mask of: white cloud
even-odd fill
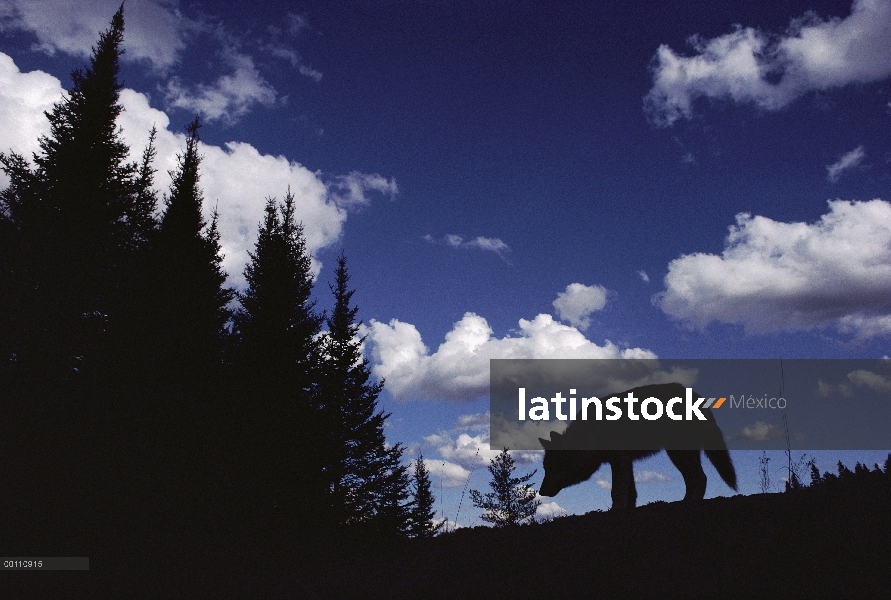
[[[505,253],[510,251],[509,246],[499,238],[490,238],[479,236],[471,240],[465,240],[465,236],[458,234],[449,234],[445,236],[440,240],[435,239],[428,234],[422,237],[427,242],[435,244],[439,243],[460,249],[476,249],[494,252],[503,258]]]
[[[353,171],[347,175],[338,177],[329,184],[329,192],[338,205],[345,208],[355,208],[369,204],[371,200],[367,197],[366,192],[373,191],[392,197],[398,194],[398,187],[394,178],[388,179],[378,174],[369,174]]]
[[[864,147],[862,145],[840,157],[838,161],[831,165],[826,165],[827,173],[827,177],[829,181],[835,183],[839,178],[843,172],[855,167],[859,165],[865,157]]]
[[[436,487],[451,488],[463,486],[468,479],[471,473],[469,470],[462,466],[446,460],[438,459],[425,458],[424,462],[430,476],[431,485]],[[414,476],[414,460],[408,469],[410,475]]]
[[[50,134],[49,124],[43,112],[52,109],[53,105],[61,99],[64,91],[59,80],[49,74],[38,71],[27,73],[20,73],[12,58],[0,52],[0,152],[7,153],[12,150],[30,159],[32,154],[39,150],[38,137]],[[0,189],[4,189],[9,185],[9,180],[5,173],[0,172]]]
[[[446,517],[442,517],[433,520],[434,525],[438,525],[443,524],[439,530],[441,534],[455,531],[457,529],[467,527],[457,523]]]
[[[287,33],[280,27],[272,25],[267,28],[270,40],[265,43],[261,41],[259,45],[261,50],[273,56],[288,60],[293,68],[297,69],[300,74],[311,78],[317,82],[321,81],[323,73],[306,65],[298,52],[291,46],[289,38],[298,38],[303,30],[309,28],[309,23],[305,16],[289,12],[286,19],[287,23]]]
[[[848,374],[848,378],[853,384],[865,386],[877,392],[886,394],[891,393],[891,382],[886,377],[866,370],[861,369]]]
[[[585,338],[578,329],[560,324],[547,314],[541,314],[530,321],[521,318],[517,337],[495,337],[485,318],[469,312],[446,335],[445,340],[432,355],[414,325],[394,319],[387,324],[372,319],[362,333],[368,335],[375,376],[386,378],[386,387],[398,400],[423,399],[450,401],[470,401],[486,396],[489,389],[489,359],[497,358],[656,358],[652,352],[638,348],[622,349],[607,340],[601,347]]]
[[[834,18],[825,22],[811,13],[793,20],[783,36],[773,36],[751,27],[738,27],[732,32],[707,41],[695,36],[689,41],[697,54],[687,57],[678,55],[666,45],[660,46],[653,60],[653,85],[644,102],[652,120],[661,125],[670,125],[680,118],[692,117],[694,99],[701,97],[720,99],[728,98],[738,103],[752,103],[766,110],[777,110],[787,105],[807,92],[881,80],[891,75],[891,0],[854,0],[851,15],[843,19]]]
[[[657,471],[643,470],[643,471],[634,471],[634,480],[636,484],[664,483],[672,481],[673,478]],[[611,481],[601,478],[599,478],[595,481],[598,486],[607,491],[612,490]]]
[[[646,283],[649,283],[650,279],[648,275],[645,271],[641,270],[642,271],[638,271],[638,274],[642,280]]]
[[[243,285],[243,267],[256,240],[258,224],[261,220],[267,197],[283,198],[289,186],[294,196],[298,214],[303,223],[308,252],[313,253],[339,239],[348,213],[329,198],[326,185],[319,175],[285,157],[262,154],[250,144],[233,141],[221,146],[202,144],[199,150],[204,157],[201,166],[201,184],[204,194],[206,215],[219,203],[221,241],[225,257],[224,266],[230,277],[230,284]],[[168,131],[169,119],[165,113],[150,107],[145,95],[129,90],[122,90],[121,101],[125,109],[119,121],[124,131],[124,138],[130,146],[132,159],[137,159],[146,142],[147,132],[154,123],[159,128],[156,187],[165,192],[169,186],[167,171],[176,169],[176,155],[184,146],[184,134]]]
[[[488,411],[480,413],[477,413],[469,415],[461,415],[453,426],[452,430],[460,430],[464,429],[473,430],[488,430],[490,423],[490,415]]]
[[[199,112],[208,122],[220,119],[227,123],[233,122],[245,114],[257,103],[267,107],[275,104],[277,95],[273,87],[262,77],[250,56],[228,49],[222,53],[224,61],[233,69],[232,73],[220,77],[212,84],[185,85],[179,77],[172,78],[167,85],[165,100],[168,106]]]
[[[699,253],[683,256],[670,262],[665,280],[666,289],[653,299],[664,312],[689,326],[702,328],[712,321],[743,324],[748,332],[804,330],[831,325],[862,339],[891,333],[891,203],[877,199],[865,202],[829,201],[829,212],[814,223],[784,223],[746,213],[737,214],[737,224],[731,227],[721,256]]]
[[[224,267],[230,275],[230,284],[243,285],[243,267],[254,244],[267,197],[282,198],[290,185],[304,229],[308,252],[313,253],[337,241],[340,237],[347,213],[330,195],[328,184],[318,174],[285,157],[262,154],[250,144],[234,141],[221,146],[202,144],[201,184],[205,200],[205,216],[209,216],[215,205],[219,205],[221,241],[225,255]],[[59,80],[43,72],[20,73],[10,56],[0,53],[0,152],[14,151],[29,157],[37,148],[38,135],[50,133],[48,123],[43,113],[62,98],[65,92]],[[131,148],[130,160],[139,160],[152,126],[158,127],[155,188],[160,192],[168,191],[170,182],[167,173],[177,167],[176,155],[186,146],[184,133],[171,131],[169,117],[162,111],[151,107],[146,96],[125,88],[119,97],[124,109],[118,121],[123,131],[123,139]],[[0,190],[8,185],[7,177],[0,172]],[[395,180],[388,183],[395,190]],[[314,262],[314,272],[321,266]],[[379,189],[372,184],[371,191]]]
[[[538,507],[535,515],[537,519],[542,519],[547,520],[567,516],[567,511],[558,505],[554,500],[538,495],[537,498],[541,503]]]
[[[640,471],[635,471],[634,476],[635,482],[639,484],[658,483],[662,483],[672,481],[672,478],[660,472],[648,470],[642,470]]]
[[[449,434],[440,434],[426,437],[425,442],[434,445],[442,458],[470,467],[487,466],[501,451],[489,448],[488,432],[473,436],[463,432],[454,440]]]
[[[0,0],[0,27],[31,32],[38,38],[37,48],[52,55],[58,51],[77,56],[89,57],[100,33],[108,29],[111,19],[121,4],[120,0],[92,0],[88,2],[56,1],[49,10],[46,0]],[[147,60],[155,69],[164,70],[176,64],[186,45],[184,39],[190,23],[166,2],[144,0],[126,4],[124,13],[126,29],[124,60]]]
[[[564,321],[568,321],[572,326],[584,331],[588,329],[590,325],[589,317],[592,313],[603,309],[606,304],[607,290],[602,285],[588,286],[579,283],[573,283],[568,285],[565,291],[558,294],[557,298],[553,303],[559,318]]]
[[[305,65],[301,65],[297,68],[300,74],[311,78],[317,82],[321,81],[323,74],[319,71],[311,68]]]

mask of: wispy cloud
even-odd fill
[[[222,58],[232,69],[232,73],[221,76],[213,84],[186,84],[178,77],[171,78],[166,87],[165,101],[169,107],[180,108],[200,113],[208,121],[221,120],[227,123],[232,123],[245,114],[256,104],[271,106],[276,103],[277,95],[276,91],[262,76],[257,69],[252,58],[231,48],[223,52]]]
[[[119,0],[95,0],[88,2],[55,2],[49,3],[44,0],[6,0],[0,4],[0,22],[4,28],[16,29],[33,33],[38,40],[35,49],[51,54],[62,52],[81,57],[89,57],[100,32],[107,30],[112,16],[121,4]],[[187,33],[196,24],[171,7],[169,3],[150,0],[144,0],[125,5],[125,18],[127,25],[124,60],[145,60],[155,69],[163,71],[178,63],[186,45]]]
[[[453,430],[488,430],[490,423],[490,415],[488,411],[484,412],[460,416],[453,426]]]
[[[842,173],[859,165],[866,156],[864,148],[862,145],[841,156],[837,162],[826,166],[828,180],[833,183],[837,182]]]
[[[306,65],[301,55],[293,46],[292,39],[300,36],[304,30],[309,29],[310,25],[308,20],[304,15],[288,12],[286,19],[286,29],[276,26],[268,27],[269,40],[259,44],[261,51],[271,56],[287,60],[300,74],[310,78],[317,82],[321,81],[323,73]]]
[[[224,26],[220,20],[210,15],[186,16],[175,3],[161,0],[145,0],[125,5],[126,31],[123,60],[148,62],[155,74],[167,77],[180,64],[189,45],[200,44],[217,49],[218,61],[229,72],[214,72],[204,82],[191,82],[181,75],[175,75],[159,85],[169,108],[180,108],[199,113],[208,121],[235,122],[257,105],[269,107],[276,104],[278,92],[261,73],[248,49],[287,60],[298,73],[319,82],[323,73],[304,63],[289,38],[295,38],[310,25],[305,16],[288,12],[284,30],[276,28],[253,40]],[[98,0],[87,2],[54,2],[50,11],[44,0],[3,0],[0,4],[0,29],[28,31],[38,39],[33,49],[50,54],[61,52],[84,58],[90,55],[100,32],[108,28],[111,17],[120,5],[120,0]],[[193,7],[191,12],[201,11]]]
[[[780,109],[808,92],[886,79],[891,73],[891,0],[854,0],[851,14],[844,19],[834,18],[824,22],[812,13],[793,20],[785,35],[772,35],[751,27],[738,27],[732,32],[707,41],[695,35],[689,39],[695,55],[682,57],[666,45],[660,46],[652,61],[653,86],[645,99],[645,107],[651,119],[659,125],[669,126],[679,119],[692,117],[694,101],[700,97],[731,100],[738,103],[750,103],[766,110]]]
[[[398,194],[398,186],[394,178],[388,179],[378,174],[368,174],[354,171],[346,175],[337,177],[327,185],[332,199],[341,207],[355,209],[369,204],[370,200],[366,193],[372,191],[380,193],[391,198]]]
[[[509,246],[499,238],[491,238],[480,236],[470,240],[466,240],[464,236],[459,234],[448,234],[438,240],[428,234],[422,237],[427,242],[435,244],[444,244],[459,249],[475,249],[493,252],[504,258],[506,253],[510,252]]]
[[[726,437],[728,440],[739,441],[763,441],[785,439],[786,433],[784,429],[776,425],[758,420],[755,424],[744,427],[740,432]],[[790,432],[789,437],[795,440],[799,440],[803,439],[802,434],[795,432]]]

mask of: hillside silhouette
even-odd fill
[[[805,598],[883,598],[891,584],[891,496],[887,487],[871,486],[854,493],[840,489],[718,498],[693,502],[655,503],[626,511],[598,512],[560,518],[548,523],[496,529],[485,527],[467,528],[428,539],[382,538],[375,536],[324,534],[282,553],[263,546],[269,532],[255,531],[249,537],[223,536],[192,540],[173,552],[170,545],[148,545],[125,554],[101,553],[91,558],[90,581],[75,572],[32,573],[12,572],[3,576],[27,597],[91,598],[100,590],[136,598],[170,597],[296,599],[450,599],[458,597],[525,598],[723,598],[748,597]]]

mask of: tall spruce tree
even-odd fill
[[[340,514],[339,521],[346,523],[360,523],[384,533],[406,533],[408,525],[408,482],[406,468],[401,464],[402,444],[387,445],[384,433],[384,423],[390,415],[378,410],[378,398],[384,382],[370,383],[371,373],[368,360],[363,356],[361,346],[364,339],[359,337],[360,322],[355,321],[358,309],[350,304],[354,291],[348,288],[349,277],[345,256],[341,254],[335,274],[335,284],[331,287],[335,300],[334,308],[327,321],[328,331],[324,339],[324,366],[320,389],[320,403],[331,433],[330,446],[334,451],[327,465],[333,504]]]
[[[127,161],[129,152],[116,121],[123,109],[118,99],[121,86],[118,77],[124,29],[123,4],[94,48],[87,69],[72,71],[73,88],[47,115],[50,135],[41,137],[32,164],[16,153],[0,154],[0,164],[11,180],[9,187],[0,194],[0,249],[7,258],[0,267],[6,288],[0,295],[5,323],[0,329],[0,351],[5,365],[15,372],[16,391],[0,382],[7,405],[3,423],[16,431],[0,431],[2,439],[29,440],[27,456],[34,462],[17,461],[18,473],[4,472],[2,478],[15,494],[20,510],[14,512],[33,540],[46,532],[74,539],[70,532],[79,523],[103,524],[109,519],[108,497],[121,492],[121,475],[129,469],[125,428],[135,420],[116,380],[125,369],[110,371],[106,368],[126,330],[133,291],[127,285],[133,281],[154,225],[150,179],[153,152],[144,156],[142,174],[138,165]],[[29,522],[27,514],[37,514],[36,520]]]
[[[253,500],[265,514],[271,514],[279,527],[305,528],[323,510],[326,495],[322,475],[321,443],[324,433],[315,398],[320,356],[318,337],[323,317],[316,313],[311,294],[314,279],[301,225],[297,221],[293,194],[289,191],[280,207],[273,199],[268,200],[255,247],[244,272],[248,287],[239,297],[241,308],[236,312],[234,321],[237,338],[234,360],[239,377],[244,429],[239,451],[247,462],[241,469],[249,478],[244,484]]]
[[[186,148],[178,157],[178,168],[170,173],[172,180],[157,238],[157,264],[160,316],[158,324],[162,362],[167,379],[181,390],[195,386],[203,387],[222,359],[224,327],[231,316],[227,306],[234,297],[234,291],[224,286],[227,275],[223,269],[216,210],[209,225],[203,218],[203,195],[199,185],[199,168],[202,158],[198,151],[200,122],[197,118],[187,126]]]
[[[144,427],[145,447],[152,448],[149,465],[159,477],[149,485],[165,484],[171,495],[161,500],[173,502],[184,515],[198,513],[197,504],[207,497],[210,474],[215,472],[214,440],[218,438],[219,412],[225,409],[219,384],[227,322],[231,315],[227,306],[234,297],[234,291],[225,287],[226,274],[223,269],[216,210],[208,224],[203,217],[203,195],[200,185],[199,122],[198,117],[186,127],[186,147],[178,156],[177,169],[170,173],[171,183],[154,243],[153,278],[155,284],[146,294],[154,308],[154,317],[143,341],[150,349],[143,355],[148,377],[144,378],[148,416],[157,425],[154,430]],[[146,177],[144,168],[139,179]]]
[[[412,479],[412,501],[410,506],[409,523],[409,536],[417,538],[428,538],[433,536],[446,521],[434,525],[433,520],[435,513],[434,505],[435,499],[431,491],[431,484],[428,471],[423,457],[420,453],[415,462],[414,473]]]
[[[150,222],[136,218],[139,189],[136,164],[126,160],[130,150],[121,139],[116,120],[123,109],[119,102],[120,83],[118,77],[124,29],[123,4],[113,17],[110,28],[101,34],[87,69],[72,71],[73,86],[65,98],[46,114],[50,124],[50,136],[41,136],[33,167],[17,154],[0,155],[0,163],[10,179],[10,186],[3,192],[2,209],[13,225],[16,246],[20,249],[14,270],[18,287],[16,358],[40,372],[45,380],[59,372],[65,380],[90,363],[109,326],[109,317],[120,310],[116,305],[133,238],[141,234],[134,229],[151,226]]]

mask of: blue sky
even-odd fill
[[[488,359],[654,356],[669,358],[877,358],[891,354],[891,0],[748,2],[346,2],[212,2],[127,0],[126,9],[123,134],[138,157],[153,123],[159,127],[158,188],[166,190],[185,126],[196,113],[203,115],[203,185],[208,211],[218,202],[228,273],[237,287],[266,200],[294,190],[318,273],[318,306],[331,306],[327,286],[336,255],[345,249],[375,373],[388,379],[382,403],[392,414],[387,436],[428,457],[448,515],[454,518],[468,476],[470,489],[486,487]],[[30,153],[47,127],[42,112],[58,100],[119,4],[115,0],[48,4],[34,0],[0,0],[0,148]],[[639,466],[641,502],[682,497],[680,476],[666,460],[658,458]],[[609,506],[608,493],[596,481],[561,493],[555,501],[571,513]],[[743,492],[758,489],[757,456],[735,454]],[[879,454],[817,453],[824,471],[838,460],[884,460]],[[473,524],[476,512],[464,498],[459,524]],[[709,495],[730,493],[710,469]],[[521,456],[524,469],[540,466],[537,455]]]

